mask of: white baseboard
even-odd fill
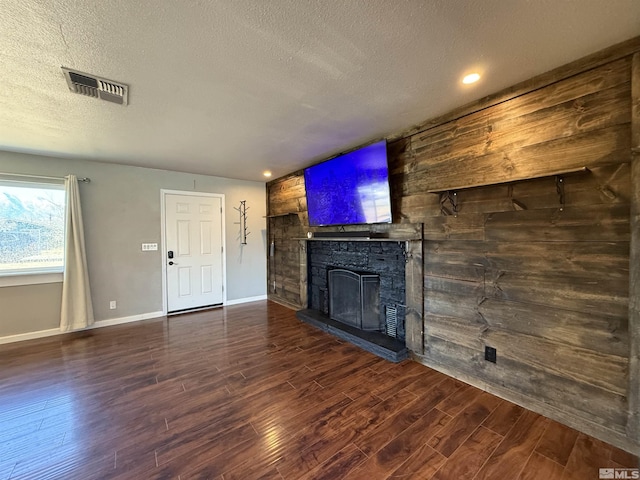
[[[97,321],[92,325],[84,329],[75,330],[75,332],[84,330],[88,330],[127,323],[145,320],[164,316],[162,312],[158,311],[159,312],[153,312],[111,319]],[[58,328],[52,329],[0,337],[0,344],[5,344],[29,340],[53,336],[72,332],[63,332]]]
[[[268,299],[266,293],[265,295],[261,295],[257,296],[241,298],[240,299],[230,300],[225,303],[225,306],[229,306],[234,305],[246,303]]]
[[[56,329],[51,329],[38,331],[12,335],[0,337],[0,344],[5,344],[23,341],[41,338],[57,335],[62,333],[59,328],[54,328]]]
[[[153,312],[124,317],[117,318],[97,321],[91,326],[86,329],[99,328],[116,325],[133,322],[155,318],[164,316],[163,311],[156,311],[158,312]]]

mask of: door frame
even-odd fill
[[[222,279],[223,291],[222,306],[226,305],[227,301],[227,286],[226,263],[227,250],[226,245],[225,222],[225,195],[213,193],[192,191],[185,191],[165,189],[160,189],[161,199],[161,252],[162,302],[162,315],[167,315],[168,311],[167,280],[166,238],[166,223],[165,196],[171,194],[178,195],[202,197],[213,197],[220,198],[222,211],[221,216],[222,254]]]

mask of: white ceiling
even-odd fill
[[[0,149],[29,152],[263,181],[262,170],[269,169],[278,177],[355,146],[397,132],[469,102],[629,38],[640,35],[640,0],[118,0],[96,1],[58,0],[0,0]],[[69,93],[60,66],[72,68],[130,85],[129,105],[124,107]],[[458,80],[471,69],[484,72],[481,82],[466,88]]]

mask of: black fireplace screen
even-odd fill
[[[330,318],[366,331],[383,331],[384,327],[380,320],[380,275],[365,273],[360,273],[343,269],[332,269],[328,271],[329,289],[329,312]]]

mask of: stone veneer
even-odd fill
[[[405,265],[404,242],[384,242],[372,240],[370,241],[307,241],[309,296],[309,308],[328,315],[328,298],[327,275],[328,269],[338,267],[360,272],[374,273],[380,275],[380,307],[381,323],[384,323],[386,305],[397,307],[398,338],[404,341],[405,337]]]

